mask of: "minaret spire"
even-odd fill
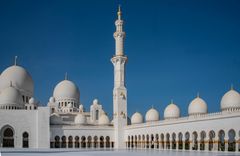
[[[121,20],[121,16],[122,14],[121,9],[121,5],[119,3],[118,8],[118,13],[117,11],[118,16],[118,20]]]
[[[119,4],[117,15],[118,16],[116,22],[115,20],[116,31],[114,32],[115,44],[115,55],[118,56],[124,56],[124,47],[125,31],[124,33],[123,27],[124,21],[122,19],[122,13],[120,5]]]
[[[124,44],[125,32],[123,31],[123,27],[124,21],[123,23],[122,16],[121,8],[120,6],[118,7],[117,16],[118,16],[115,22],[116,30],[113,35],[115,40],[115,54],[112,58],[111,60],[113,64],[114,68],[114,78],[113,99],[113,112],[114,120],[113,118],[114,123],[115,135],[115,145],[114,143],[115,148],[123,148],[125,147],[124,136],[124,128],[127,124],[127,90],[125,86],[125,67],[127,60],[127,56],[124,55]]]

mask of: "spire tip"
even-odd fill
[[[198,91],[197,93],[197,98],[201,97],[200,96],[200,93]]]
[[[15,56],[14,64],[16,67],[17,63],[17,57],[19,56]]]
[[[68,76],[66,71],[65,76],[65,80],[68,80]]]
[[[121,18],[121,13],[122,15],[121,9],[121,5],[119,3],[118,8],[118,13],[117,11],[118,16],[119,21]]]

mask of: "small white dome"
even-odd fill
[[[74,124],[86,124],[86,117],[81,113],[79,113],[75,118],[74,122],[76,123]]]
[[[55,113],[53,113],[50,117],[50,124],[54,124],[52,125],[57,124],[62,124],[62,119],[59,114]]]
[[[32,96],[29,100],[29,104],[36,104],[36,102],[34,98]]]
[[[55,103],[55,98],[54,97],[50,97],[49,100],[50,103]]]
[[[230,108],[240,108],[240,96],[238,92],[232,89],[231,90],[224,94],[224,95],[221,100],[221,110],[226,110]]]
[[[107,125],[111,122],[110,121],[107,115],[106,114],[102,114],[99,119],[98,124],[101,125]]]
[[[30,75],[24,68],[20,66],[14,65],[9,67],[2,72],[0,78],[0,91],[8,87],[10,82],[12,82],[12,85],[18,89],[19,89],[21,93],[23,90],[23,92],[29,94],[26,96],[33,96],[34,88],[33,80],[32,79]]]
[[[178,106],[172,103],[170,104],[165,108],[164,113],[164,119],[170,119],[179,118],[180,116],[180,110]]]
[[[71,81],[67,80],[64,80],[59,83],[58,83],[54,89],[53,95],[57,101],[58,100],[71,99],[75,100],[75,102],[79,103],[79,99],[80,95],[78,87]]]
[[[131,124],[138,124],[143,123],[143,116],[138,112],[137,112],[133,114],[131,118]]]
[[[200,97],[196,97],[194,100],[193,99],[189,105],[188,109],[188,113],[189,115],[193,115],[206,114],[207,112],[207,105],[205,101],[201,98]]]
[[[157,121],[159,120],[159,114],[157,110],[153,108],[149,109],[151,110],[148,110],[145,116],[145,118],[146,122]]]
[[[18,108],[23,108],[24,106],[22,97],[20,91],[15,88],[11,86],[9,87],[8,87],[2,90],[0,96],[0,105],[9,106],[16,106]]]

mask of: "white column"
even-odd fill
[[[182,145],[182,150],[185,150],[185,136],[183,134],[182,140],[183,144]]]
[[[157,149],[157,140],[154,136],[154,149]]]
[[[235,138],[236,142],[235,147],[235,152],[239,152],[239,148],[238,150],[239,146],[239,138],[238,134]]]
[[[228,152],[228,138],[229,140],[228,136],[225,136],[224,140],[225,148],[225,152]]]
[[[169,139],[169,150],[172,150],[173,143],[171,139],[171,136]]]
[[[192,150],[193,144],[193,140],[191,136],[191,135],[190,133],[189,140],[189,150],[193,151]]]
[[[198,146],[197,150],[200,151],[201,150],[200,147],[201,143],[201,139],[199,138],[197,141],[197,146]]]
[[[216,151],[218,151],[218,138],[214,137],[216,138],[212,138],[213,142],[213,149],[211,150]]]
[[[207,136],[204,140],[204,151],[209,151],[209,138]]]
[[[179,150],[179,141],[180,140],[176,139],[176,150]]]
[[[159,140],[159,149],[162,149],[162,141],[160,137]]]

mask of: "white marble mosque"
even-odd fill
[[[151,149],[174,150],[209,151],[230,151],[239,152],[240,146],[240,94],[232,88],[223,95],[220,105],[221,111],[213,113],[208,113],[208,106],[202,97],[198,96],[193,99],[188,108],[188,116],[180,116],[180,107],[172,102],[164,109],[164,118],[160,119],[159,111],[153,108],[149,109],[144,116],[138,112],[134,113],[129,119],[127,112],[127,90],[125,84],[125,67],[128,58],[124,53],[124,39],[126,35],[123,28],[124,23],[122,17],[122,13],[119,7],[117,14],[117,20],[115,21],[116,29],[114,33],[114,37],[116,45],[115,54],[111,59],[114,69],[113,108],[113,117],[111,120],[104,110],[104,105],[102,105],[98,99],[94,99],[88,113],[80,102],[80,92],[78,87],[71,81],[67,77],[56,85],[49,99],[47,106],[40,106],[34,95],[34,82],[27,70],[16,63],[3,71],[0,76],[0,148],[34,148],[36,149],[43,148],[96,149]]]

